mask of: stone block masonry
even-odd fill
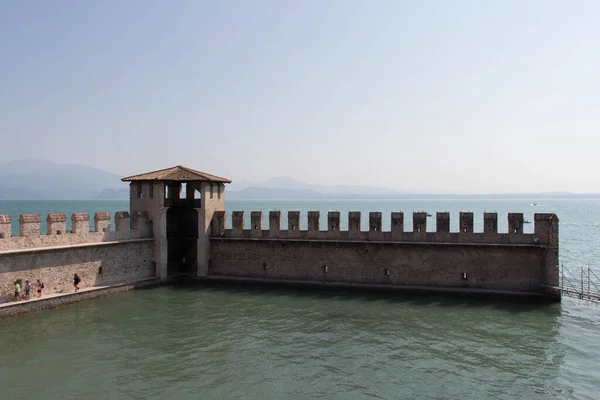
[[[110,214],[97,212],[92,219],[85,213],[47,215],[45,235],[40,230],[41,217],[36,214],[22,214],[17,222],[6,215],[0,215],[0,298],[11,301],[15,280],[45,281],[45,293],[73,292],[73,274],[79,273],[83,287],[107,286],[154,277],[161,279],[185,275],[206,279],[256,282],[299,283],[309,285],[348,286],[403,290],[420,290],[537,296],[559,299],[550,288],[558,285],[558,218],[553,214],[535,214],[534,233],[524,233],[524,214],[512,213],[507,216],[508,233],[498,232],[498,214],[486,212],[483,217],[483,232],[474,232],[474,216],[472,212],[460,212],[456,232],[452,228],[451,214],[445,212],[436,213],[436,232],[427,231],[429,213],[420,211],[412,214],[412,229],[405,229],[404,212],[391,212],[391,230],[384,230],[385,215],[376,211],[364,216],[359,212],[349,212],[346,226],[339,212],[331,211],[322,221],[320,211],[309,211],[305,216],[307,224],[302,224],[300,211],[293,211],[284,216],[278,211],[269,211],[268,218],[259,210],[247,216],[242,212],[232,212],[232,229],[226,229],[225,186],[231,180],[180,166],[122,178],[130,184],[130,210],[114,213],[114,230],[110,229]],[[11,235],[13,223],[18,223],[19,234]],[[282,218],[287,218],[287,229],[282,229]],[[68,218],[71,222],[71,231],[66,231]],[[361,230],[363,218],[368,229]],[[246,216],[250,223],[246,230]]]
[[[341,241],[290,241],[246,240],[234,241],[224,239],[211,242],[211,264],[210,275],[272,279],[287,279],[310,282],[329,282],[353,284],[374,284],[408,286],[454,287],[521,292],[533,291],[533,284],[542,280],[540,260],[545,252],[541,247],[483,246],[456,245],[438,246],[433,244],[381,242],[376,243]]]
[[[391,216],[391,230],[382,230],[382,212],[368,213],[368,230],[361,231],[361,212],[349,212],[347,230],[341,230],[341,216],[339,212],[328,212],[325,226],[321,227],[319,211],[311,211],[306,214],[308,230],[300,230],[301,214],[295,210],[287,214],[288,229],[281,229],[281,212],[273,211],[268,214],[268,227],[263,226],[263,214],[259,210],[250,214],[250,229],[246,229],[244,212],[232,212],[232,229],[226,229],[226,212],[217,209],[210,216],[207,228],[211,236],[208,244],[198,250],[207,261],[206,277],[290,280],[311,283],[415,287],[476,289],[514,293],[540,293],[540,286],[556,286],[558,281],[558,218],[553,214],[534,214],[534,233],[523,233],[523,214],[513,213],[508,215],[508,233],[498,233],[498,215],[493,213],[484,213],[484,232],[473,232],[473,212],[459,213],[457,231],[452,231],[451,216],[448,212],[436,213],[436,232],[427,232],[427,212],[415,212],[412,218],[413,231],[404,231],[404,213],[395,211]],[[79,273],[86,287],[158,276],[156,261],[156,242],[148,212],[133,211],[115,213],[115,231],[110,230],[110,214],[96,212],[91,230],[89,214],[71,214],[72,231],[65,231],[67,215],[50,213],[47,217],[47,235],[40,235],[40,216],[33,214],[22,215],[19,219],[20,235],[11,236],[11,219],[5,215],[0,215],[0,294],[7,301],[12,294],[15,279],[44,280],[46,294],[72,291],[72,274]]]
[[[64,293],[73,291],[73,273],[78,273],[82,280],[80,287],[87,287],[103,285],[125,281],[153,277],[154,271],[152,264],[152,241],[145,241],[129,241],[111,244],[100,244],[67,246],[56,248],[47,248],[42,251],[23,251],[0,254],[0,275],[2,283],[1,293],[5,300],[9,300],[14,291],[14,282],[18,279],[22,280],[22,288],[27,279],[35,286],[36,279],[41,279],[45,286],[44,293]]]
[[[70,232],[66,232],[66,214],[47,214],[47,235],[40,234],[40,216],[36,214],[22,214],[19,219],[19,235],[11,235],[11,218],[7,215],[0,215],[0,251],[19,250],[42,247],[65,246],[77,244],[106,242],[145,238],[152,238],[152,233],[149,227],[148,216],[141,213],[131,220],[128,212],[115,212],[115,231],[110,231],[110,214],[105,212],[96,212],[94,218],[94,227],[90,229],[89,215],[85,213],[75,213],[71,215],[72,227]]]
[[[474,216],[472,212],[459,212],[454,230],[450,212],[440,212],[435,215],[436,231],[427,231],[429,213],[421,211],[412,214],[412,230],[405,229],[404,212],[392,212],[390,230],[384,229],[382,212],[371,212],[364,216],[359,212],[349,212],[346,226],[339,211],[332,211],[322,220],[320,211],[309,211],[303,216],[297,210],[284,215],[278,211],[270,211],[267,219],[261,211],[232,213],[232,228],[227,230],[223,196],[220,186],[204,183],[186,185],[186,198],[177,197],[183,190],[178,183],[132,183],[130,210],[114,213],[115,230],[110,229],[110,214],[97,212],[92,219],[88,214],[76,213],[69,216],[58,213],[46,215],[46,235],[40,232],[41,216],[34,214],[22,214],[18,221],[19,235],[11,235],[11,218],[0,214],[0,296],[5,301],[11,300],[15,280],[45,281],[45,293],[64,293],[73,291],[73,273],[79,273],[83,287],[108,285],[155,277],[162,279],[183,274],[209,279],[240,281],[288,282],[337,286],[342,285],[363,286],[409,290],[452,291],[540,296],[555,300],[559,298],[548,288],[558,286],[558,218],[553,214],[534,214],[534,233],[524,233],[523,213],[507,214],[508,232],[498,232],[498,214],[488,213],[483,214],[483,232],[474,232]],[[72,230],[66,231],[67,218],[71,219]],[[282,218],[287,218],[287,229],[282,229]],[[360,230],[364,218],[368,230]],[[246,227],[246,216],[251,224]]]
[[[384,286],[445,288],[521,294],[528,293],[556,298],[554,294],[545,292],[541,287],[558,285],[558,218],[553,214],[535,214],[534,233],[523,233],[523,214],[512,213],[508,215],[509,232],[501,233],[497,231],[497,213],[486,213],[484,217],[484,232],[473,232],[473,212],[459,213],[458,231],[451,232],[450,214],[442,211],[436,215],[436,232],[427,232],[427,213],[417,212],[413,214],[413,230],[409,232],[403,230],[404,215],[400,212],[392,213],[391,231],[381,231],[382,214],[378,212],[369,213],[369,231],[360,231],[361,212],[350,212],[348,216],[348,231],[340,231],[340,212],[329,212],[327,230],[321,230],[319,226],[320,212],[310,210],[307,214],[308,230],[299,230],[299,212],[290,212],[288,229],[280,230],[280,213],[269,213],[269,229],[263,229],[261,212],[252,212],[250,229],[244,229],[244,212],[233,212],[232,229],[225,229],[225,212],[217,212],[214,217],[210,251],[210,267],[207,276],[289,281],[312,283],[316,282],[355,285],[380,285]]]
[[[131,225],[135,225],[136,229],[131,229],[129,212],[120,212],[115,215],[117,230],[110,231],[110,214],[99,211],[94,217],[94,230],[90,230],[89,214],[76,213],[71,216],[72,226],[71,232],[66,231],[66,214],[49,214],[46,219],[47,223],[47,235],[40,235],[40,216],[35,214],[24,214],[19,217],[20,235],[11,236],[11,219],[5,215],[0,215],[0,297],[2,301],[10,301],[14,292],[14,281],[22,279],[22,294],[24,294],[24,284],[27,279],[34,285],[38,278],[45,284],[44,294],[73,292],[73,274],[78,273],[82,279],[81,287],[90,287],[154,277],[156,270],[153,260],[153,244],[152,233],[148,227],[147,214],[136,215]]]
[[[460,212],[458,231],[451,231],[450,212],[438,212],[436,216],[437,223],[435,232],[427,232],[427,212],[413,212],[413,231],[404,231],[404,212],[391,212],[391,231],[382,231],[382,212],[370,212],[368,216],[368,231],[360,230],[361,212],[348,212],[348,230],[340,230],[340,213],[336,211],[329,212],[327,216],[328,226],[322,230],[320,226],[320,211],[307,211],[308,229],[299,231],[300,215],[299,211],[289,211],[288,216],[288,229],[281,229],[281,212],[269,212],[269,227],[263,227],[262,211],[252,211],[250,229],[245,228],[246,217],[244,211],[234,211],[231,218],[232,228],[226,230],[226,216],[224,211],[216,211],[213,217],[212,226],[212,237],[239,239],[244,238],[333,240],[344,241],[348,240],[371,241],[376,240],[400,242],[420,242],[465,244],[469,243],[513,245],[558,245],[558,233],[550,235],[545,232],[558,230],[558,217],[553,214],[535,214],[534,233],[523,233],[524,220],[523,214],[513,213],[508,215],[509,231],[504,233],[498,231],[497,213],[484,213],[484,232],[474,232],[473,213]]]
[[[62,213],[52,213],[47,215],[47,235],[51,235],[55,234],[58,235],[66,233],[66,215]]]

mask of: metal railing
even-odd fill
[[[564,267],[564,265],[561,265],[560,270],[560,278],[558,290],[560,290],[561,294],[582,299],[596,301],[600,302],[600,275],[595,272],[589,267],[581,267],[577,270],[572,270]]]

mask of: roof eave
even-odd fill
[[[180,180],[164,179],[142,178],[130,177],[126,177],[121,179],[122,182],[151,182],[155,181],[166,182],[207,182],[220,183],[229,184],[233,181],[225,179],[200,179]]]
[[[227,183],[231,183],[231,180],[207,173],[178,165],[177,166],[135,175],[122,178],[121,181],[125,182],[142,181],[150,182],[152,181],[175,182],[204,182]],[[180,170],[188,173],[188,179],[173,176],[171,180],[168,176],[179,171],[176,170]],[[160,175],[165,176],[162,179]]]

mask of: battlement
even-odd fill
[[[231,212],[231,227],[227,223],[224,189],[229,180],[178,166],[122,179],[130,184],[129,212],[120,210],[112,216],[107,212],[40,215],[36,214],[0,215],[0,269],[4,274],[0,294],[10,298],[13,282],[18,279],[44,279],[52,293],[70,287],[73,270],[81,273],[85,283],[100,284],[155,276],[161,278],[184,275],[195,276],[205,279],[300,283],[315,285],[379,287],[385,289],[425,290],[480,293],[555,296],[543,288],[558,286],[559,220],[555,214],[527,214],[531,221],[526,220],[523,213],[509,213],[499,221],[497,212],[484,212],[482,218],[467,210],[454,215],[446,211],[430,214],[424,211],[415,211],[405,219],[405,213],[400,211],[388,213],[351,211],[344,215],[339,211],[288,211],[287,216],[280,211]]]
[[[554,246],[558,236],[558,217],[554,214],[534,214],[534,233],[524,233],[525,220],[522,213],[511,213],[507,214],[508,232],[498,232],[498,214],[485,212],[483,216],[483,232],[474,232],[474,212],[459,212],[458,231],[452,232],[451,216],[449,212],[438,212],[435,216],[435,232],[427,232],[428,214],[422,211],[412,213],[412,231],[404,231],[404,212],[391,212],[390,230],[384,231],[381,212],[369,212],[368,217],[368,231],[361,230],[361,212],[355,211],[348,213],[348,230],[340,229],[340,211],[328,211],[326,230],[320,228],[321,216],[319,211],[307,211],[307,230],[300,230],[300,211],[288,211],[288,229],[281,230],[281,211],[270,211],[268,217],[269,228],[263,228],[263,211],[252,211],[250,217],[250,230],[245,227],[245,215],[243,211],[233,211],[232,216],[232,227],[228,230],[225,225],[226,220],[225,211],[217,211],[213,217],[211,233],[212,237],[227,238],[281,239],[308,239],[312,240],[417,242],[450,243],[544,245]]]
[[[113,232],[110,228],[112,218],[108,212],[95,212],[93,219],[93,226],[90,228],[90,217],[88,213],[72,213],[71,218],[71,229],[67,231],[67,216],[63,213],[51,213],[46,216],[46,234],[41,234],[41,217],[37,214],[20,214],[18,222],[19,234],[12,235],[12,222],[10,215],[0,215],[0,250],[13,250],[37,247],[43,247],[122,240],[148,238],[153,236],[150,227],[151,222],[147,213],[135,213],[131,218],[128,212],[115,212],[114,220],[116,228]]]

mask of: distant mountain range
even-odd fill
[[[383,200],[406,199],[528,199],[535,200],[565,198],[579,199],[588,198],[600,198],[600,194],[576,194],[564,192],[546,193],[518,193],[496,194],[450,194],[405,193],[391,194],[378,194],[326,193],[305,189],[277,189],[265,187],[249,187],[238,191],[227,190],[226,200],[303,200],[312,199],[367,200],[372,199]]]
[[[129,189],[127,183],[121,182],[121,175],[101,170],[84,165],[60,164],[38,159],[27,159],[0,164],[0,199],[114,199],[125,200],[129,198]],[[599,198],[600,194],[548,193],[467,195],[463,194],[425,194],[375,187],[356,185],[337,185],[329,186],[306,183],[289,177],[276,177],[264,182],[235,181],[227,187],[227,200],[268,200],[287,199],[291,200],[312,199],[384,199],[437,198],[526,198],[530,199],[565,198]]]
[[[93,198],[101,200],[106,200],[129,199],[130,191],[128,186],[124,188],[114,189],[105,189],[103,190]]]
[[[406,192],[385,188],[357,185],[332,185],[330,186],[306,183],[289,177],[277,177],[269,179],[265,182],[233,181],[228,188],[228,192],[242,191],[251,188],[263,188],[278,189],[286,191],[292,190],[299,191],[312,191],[312,193],[343,195],[398,195],[405,194]]]
[[[575,194],[564,192],[515,194],[431,194],[396,190],[392,189],[357,185],[358,186],[339,185],[327,186],[307,183],[288,177],[276,177],[264,182],[235,181],[227,187],[227,200],[267,200],[288,199],[292,200],[311,199],[397,199],[452,198],[490,199],[497,198],[560,198],[564,197],[573,198],[598,198],[600,194]]]
[[[126,183],[121,182],[121,175],[93,168],[85,165],[73,164],[60,164],[38,159],[26,159],[0,164],[0,199],[92,199],[96,198],[107,189],[116,190],[115,194],[121,196],[120,190],[126,190],[128,199],[128,187]]]

